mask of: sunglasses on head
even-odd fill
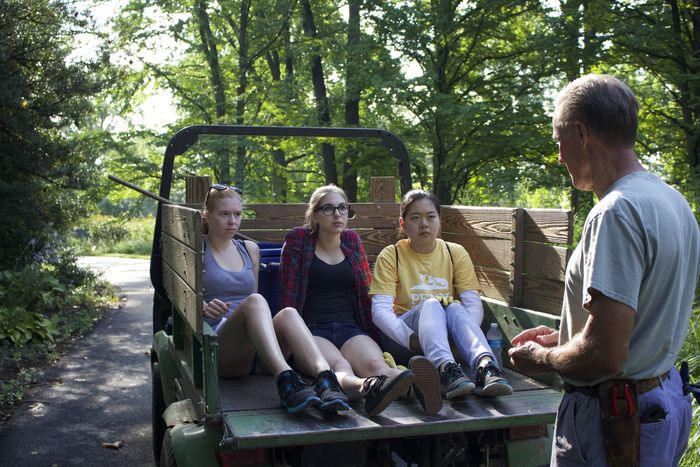
[[[238,187],[225,184],[212,184],[207,192],[205,200],[205,206],[207,205],[208,199],[212,189],[217,191],[221,191],[230,190],[235,192],[242,196],[243,190]]]

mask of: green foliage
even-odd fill
[[[21,346],[34,339],[53,341],[54,335],[58,332],[57,321],[57,315],[47,318],[38,312],[27,311],[25,308],[0,306],[0,340],[8,339],[15,345]]]
[[[82,129],[90,109],[89,98],[104,85],[98,78],[98,67],[108,73],[107,57],[100,54],[91,62],[71,58],[76,34],[90,27],[87,19],[73,10],[72,2],[41,0],[7,0],[0,3],[0,74],[0,126],[3,130],[0,136],[0,216],[3,220],[3,228],[0,232],[0,269],[14,269],[34,260],[32,256],[50,242],[53,235],[64,231],[85,211],[77,191],[87,186],[94,174],[96,156],[89,131]]]
[[[41,373],[40,368],[58,357],[61,350],[91,327],[104,309],[116,301],[111,286],[88,271],[78,267],[74,256],[62,250],[17,271],[0,271],[0,412],[18,402],[29,384],[37,381]]]
[[[691,382],[700,383],[700,284],[698,284],[698,293],[692,313],[690,323],[688,334],[677,360],[679,366],[682,361],[688,361],[691,378]],[[691,432],[688,446],[684,455],[679,464],[684,467],[692,467],[700,465],[700,405],[693,401],[693,417],[691,427]]]
[[[69,239],[69,243],[75,252],[80,255],[124,255],[144,257],[150,256],[152,245],[153,230],[155,221],[153,217],[133,218],[117,217],[101,215],[96,215],[85,219],[81,226],[75,229]]]

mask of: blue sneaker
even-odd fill
[[[317,378],[314,384],[314,388],[320,400],[320,404],[319,408],[324,411],[333,412],[342,411],[346,411],[350,409],[347,397],[337,380],[336,374],[329,369],[318,374]]]
[[[277,385],[280,398],[280,405],[286,408],[289,413],[296,413],[302,410],[308,406],[314,406],[319,405],[321,401],[313,387],[306,382],[301,376],[292,370],[285,370],[277,377]]]

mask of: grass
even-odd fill
[[[700,383],[700,292],[699,290],[691,317],[688,334],[678,359],[678,366],[680,366],[680,362],[684,360],[688,361],[691,375],[691,382]],[[684,455],[679,464],[680,466],[689,467],[694,467],[700,465],[700,404],[693,402],[693,417],[691,427],[691,432],[688,446]]]

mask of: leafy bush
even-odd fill
[[[127,218],[97,215],[89,218],[78,228],[74,229],[72,237],[69,242],[78,255],[117,255],[150,256],[152,245],[154,222],[154,217],[132,218]]]
[[[0,271],[0,423],[3,417],[3,412],[21,400],[25,387],[39,379],[42,367],[59,356],[59,352],[76,338],[91,328],[104,309],[116,300],[110,285],[92,273],[79,267],[74,256],[64,248],[53,247],[39,252],[33,257],[42,260],[25,266],[17,271]]]

